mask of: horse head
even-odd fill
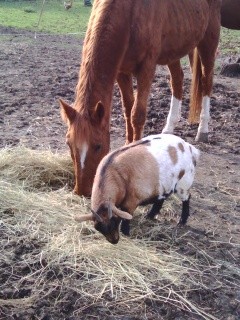
[[[66,142],[69,146],[74,168],[75,178],[75,184],[74,191],[76,194],[90,197],[93,181],[97,167],[102,158],[108,153],[110,146],[109,123],[108,124],[104,121],[105,115],[105,110],[103,105],[100,101],[95,105],[93,109],[89,109],[87,112],[79,111],[62,100],[60,98],[61,113],[63,120],[69,126],[66,135]]]

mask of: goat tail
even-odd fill
[[[193,60],[192,73],[193,73],[192,77],[192,81],[190,99],[190,108],[189,115],[188,119],[189,123],[198,123],[199,121],[202,104],[202,70],[201,61],[198,52],[197,48],[195,48],[194,51]]]
[[[192,146],[193,154],[194,158],[195,156],[196,161],[198,161],[200,156],[200,150],[198,149],[194,146]]]

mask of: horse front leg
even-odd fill
[[[171,102],[169,113],[167,119],[166,125],[162,131],[162,133],[173,133],[175,127],[178,121],[180,121],[181,115],[182,98],[183,92],[183,76],[184,78],[183,72],[181,66],[180,60],[179,60],[175,62],[168,65],[168,66],[170,73],[171,78],[170,81],[172,93]]]
[[[156,63],[151,61],[147,63],[145,62],[143,66],[139,69],[137,76],[137,92],[132,110],[131,115],[131,121],[133,129],[133,141],[136,141],[142,138],[142,135],[146,118],[148,97],[150,90],[156,67]]]
[[[127,144],[133,141],[133,128],[131,122],[131,113],[134,102],[134,96],[133,89],[132,76],[131,74],[127,74],[119,73],[117,79],[118,84],[120,89],[122,104],[126,127],[126,144]]]

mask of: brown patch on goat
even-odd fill
[[[168,147],[168,152],[171,159],[174,165],[178,162],[178,160],[177,151],[175,147],[171,146]]]
[[[148,142],[146,144],[139,143],[136,148],[130,146],[122,152],[116,152],[112,155],[107,156],[106,161],[108,161],[109,156],[112,157],[112,161],[107,163],[110,164],[105,167],[103,173],[103,168],[106,164],[106,162],[102,162],[98,168],[94,182],[92,194],[92,209],[97,210],[103,199],[104,202],[106,197],[112,199],[118,208],[125,208],[128,213],[132,214],[139,204],[139,199],[148,199],[159,195],[159,167],[157,161],[147,149],[146,146]]]
[[[181,170],[179,173],[178,178],[179,180],[184,176],[185,172],[185,170]]]
[[[182,153],[186,152],[185,151],[183,144],[181,142],[177,144],[179,145],[178,146]]]
[[[189,148],[192,155],[192,149],[190,145],[189,144]]]
[[[192,161],[195,168],[197,163],[195,157],[193,155],[192,157]]]
[[[108,167],[113,163],[115,158],[130,149],[140,145],[147,145],[147,147],[150,143],[150,140],[140,140],[136,142],[134,142],[128,145],[114,151],[105,158],[105,162],[102,167],[101,170],[100,174],[101,178],[99,185],[99,188],[102,188],[104,181],[105,174]],[[118,174],[121,175],[121,173]]]
[[[146,150],[146,145],[139,145],[137,148],[137,158],[136,155],[136,149],[130,148],[127,153],[123,153],[118,155],[119,163],[121,162],[121,167],[119,167],[119,171],[124,175],[123,179],[125,179],[125,185],[127,188],[127,197],[121,205],[127,208],[131,208],[129,212],[133,209],[135,210],[135,206],[137,203],[133,204],[131,199],[147,199],[150,197],[159,196],[159,169],[157,161],[147,149]],[[136,158],[138,162],[136,167]]]

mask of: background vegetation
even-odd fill
[[[0,0],[0,25],[10,27],[14,27],[20,29],[26,29],[34,31],[46,32],[60,34],[65,34],[74,33],[84,35],[87,25],[88,20],[90,15],[91,7],[84,7],[84,0],[74,0],[72,8],[65,10],[63,3],[65,1],[57,0],[46,0],[43,6],[43,0],[27,1],[18,1]],[[43,11],[39,25],[38,24],[39,19],[42,7],[43,7]]]
[[[84,36],[87,27],[87,23],[91,12],[91,7],[84,7],[84,0],[73,0],[73,5],[71,9],[65,11],[64,4],[63,6],[64,0],[46,0],[44,4],[41,19],[39,25],[38,24],[39,19],[43,3],[44,0],[0,0],[0,25],[4,26],[13,27],[20,29],[26,29],[34,31],[59,34],[77,34],[81,36]],[[220,43],[220,47],[221,53],[232,54],[239,54],[240,52],[239,44],[240,40],[240,32],[223,28],[222,27]]]

